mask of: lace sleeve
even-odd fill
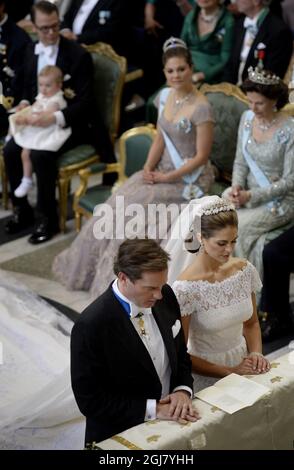
[[[258,272],[256,269],[252,264],[248,262],[248,264],[251,269],[251,290],[253,293],[261,291],[262,287],[262,283]]]
[[[180,307],[181,315],[182,316],[191,315],[195,309],[195,306],[191,300],[191,293],[189,293],[189,287],[187,286],[185,281],[175,281],[172,286],[174,292],[177,298]]]

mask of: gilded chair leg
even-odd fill
[[[59,187],[59,216],[60,230],[63,234],[66,230],[66,226],[67,206],[68,191],[69,185],[69,178],[65,176],[66,177],[59,177],[58,185]]]
[[[82,217],[80,213],[76,211],[75,214],[75,228],[77,232],[80,232],[81,226]]]

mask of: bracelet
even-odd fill
[[[250,352],[247,357],[250,357],[254,355],[261,357],[265,358],[264,357],[264,355],[262,353],[258,352]]]

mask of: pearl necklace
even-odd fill
[[[201,19],[206,23],[211,23],[215,22],[218,18],[219,14],[219,9],[217,9],[214,13],[210,14],[205,14],[203,10],[200,10],[200,19]]]
[[[264,132],[268,131],[277,121],[277,118],[273,118],[273,120],[269,123],[267,124],[263,123],[265,124],[260,123],[256,118],[256,123],[257,127],[263,132]]]

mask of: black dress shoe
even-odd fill
[[[32,234],[28,239],[29,243],[34,244],[40,244],[49,241],[53,236],[59,232],[59,229],[56,227],[53,228],[48,225],[48,223],[44,222],[40,222],[35,228]]]
[[[14,209],[14,212],[12,218],[6,223],[5,228],[5,232],[9,234],[14,234],[19,232],[31,226],[34,222],[34,217],[33,210],[25,210],[19,208],[19,207]]]

